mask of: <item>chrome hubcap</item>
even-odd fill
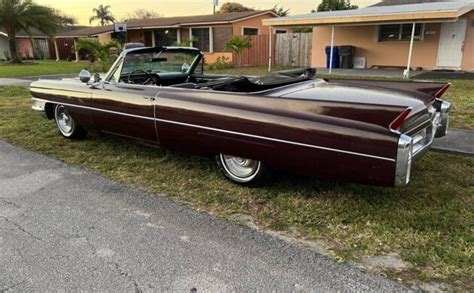
[[[69,134],[73,131],[74,123],[74,122],[72,118],[64,107],[65,106],[58,106],[56,110],[56,118],[58,126],[61,132],[65,134]]]
[[[228,174],[234,178],[235,180],[243,182],[252,180],[258,172],[260,167],[260,162],[258,161],[233,156],[225,155],[221,155],[221,161],[224,167]]]

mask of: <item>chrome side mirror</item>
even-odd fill
[[[90,81],[91,77],[91,73],[88,71],[84,69],[79,73],[79,78],[81,82],[86,83],[88,83]]]

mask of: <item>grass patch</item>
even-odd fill
[[[79,74],[80,70],[81,70],[89,66],[89,62],[79,62],[77,63],[73,62],[61,61],[49,60],[36,60],[32,63],[20,64],[20,65],[5,63],[0,63],[0,78],[15,78],[29,76],[47,75],[58,74],[71,74],[75,73]]]
[[[258,225],[310,240],[322,240],[337,258],[359,260],[366,256],[396,252],[413,267],[405,271],[388,271],[389,275],[408,281],[418,280],[447,282],[463,290],[473,290],[472,269],[474,264],[473,231],[474,158],[434,153],[430,152],[415,163],[411,186],[393,189],[340,183],[279,173],[270,186],[257,189],[242,188],[226,181],[211,160],[151,148],[108,137],[92,135],[85,141],[69,141],[60,137],[53,122],[44,119],[30,109],[30,96],[24,89],[16,87],[0,88],[0,139],[141,188],[185,201],[198,208],[213,212],[222,217],[230,219],[237,213],[252,215]]]

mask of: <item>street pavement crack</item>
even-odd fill
[[[18,283],[16,283],[12,285],[11,285],[8,287],[0,289],[0,293],[6,292],[10,290],[14,289],[14,288],[19,286],[26,282],[27,281],[26,279]]]
[[[137,281],[128,273],[122,270],[122,269],[118,263],[114,262],[110,262],[110,264],[112,264],[119,273],[119,275],[124,277],[133,285],[135,293],[141,293],[143,292],[141,288],[139,286]]]
[[[11,224],[17,228],[19,230],[31,237],[39,241],[44,241],[41,238],[33,234],[25,229],[19,224],[13,221],[6,217],[0,216],[0,218],[4,219],[6,222]]]
[[[18,209],[21,209],[21,207],[17,204],[13,202],[9,201],[4,198],[0,197],[0,201],[7,205],[11,205]]]

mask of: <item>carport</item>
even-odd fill
[[[367,33],[375,31],[377,40],[372,44],[366,40],[364,44],[362,36],[365,30],[361,30],[360,43],[364,45],[371,46],[380,51],[380,46],[387,48],[394,43],[398,48],[403,43],[403,49],[394,55],[404,55],[405,64],[395,64],[404,67],[403,77],[409,78],[411,68],[413,64],[413,53],[418,41],[421,45],[426,38],[430,38],[429,44],[423,44],[423,50],[431,53],[430,60],[424,63],[435,65],[430,69],[446,67],[445,69],[451,69],[459,70],[458,66],[441,66],[438,59],[443,52],[439,47],[445,39],[444,35],[451,33],[460,39],[459,52],[465,51],[461,57],[467,60],[468,66],[474,67],[472,57],[467,56],[474,46],[471,39],[466,36],[473,33],[473,29],[467,23],[471,22],[473,18],[474,3],[468,0],[455,2],[437,2],[416,4],[381,6],[373,6],[352,10],[313,13],[303,15],[263,20],[264,25],[270,26],[272,32],[280,28],[313,27],[313,37],[316,41],[320,32],[330,29],[330,36],[323,41],[330,44],[330,60],[333,59],[335,41],[339,32],[348,31],[355,27],[367,27]],[[399,39],[385,41],[380,39],[381,28],[388,27],[395,27],[400,24]],[[273,52],[270,52],[269,71],[272,65]],[[332,73],[332,60],[329,65],[329,74]],[[360,36],[351,36],[351,39],[356,40]],[[433,52],[438,52],[438,57],[433,57]],[[379,59],[384,54],[378,53]],[[386,56],[383,58],[393,58],[393,56]],[[455,30],[446,32],[450,28]],[[417,52],[421,55],[425,52]],[[440,39],[436,42],[438,35]],[[344,37],[348,37],[346,32]]]

